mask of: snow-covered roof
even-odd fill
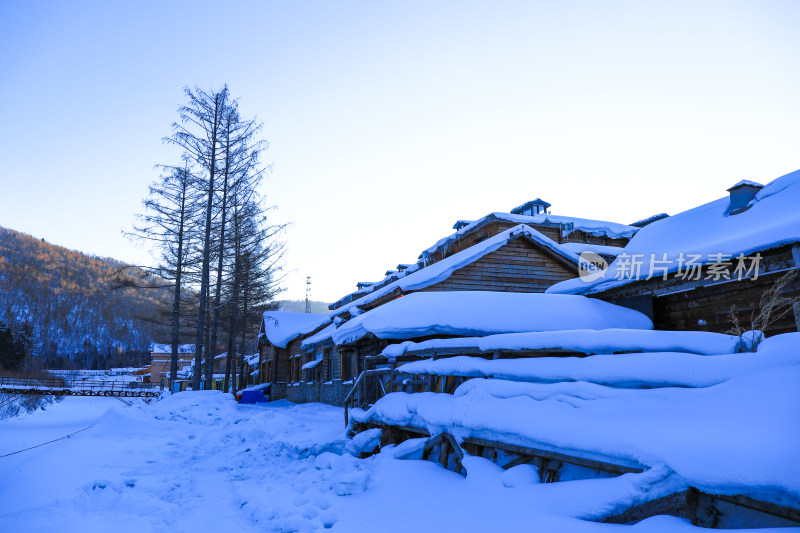
[[[640,229],[638,228],[618,223],[542,213],[534,216],[495,212],[487,215],[476,221],[462,227],[454,233],[440,240],[421,254],[424,255],[433,253],[442,246],[449,242],[459,238],[490,219],[500,220],[522,224],[533,225],[562,225],[568,228],[567,232],[579,230],[592,235],[613,238],[630,238]]]
[[[663,350],[655,352],[632,354],[604,354],[587,357],[542,357],[488,360],[480,357],[460,356],[436,359],[425,359],[401,365],[397,371],[410,374],[430,374],[475,377],[487,377],[515,381],[547,382],[570,381],[582,381],[628,388],[680,387],[706,387],[768,368],[800,363],[800,351],[780,349],[780,345],[785,345],[793,339],[800,344],[800,334],[788,334],[790,337],[776,336],[761,345],[757,352],[734,353],[735,346],[726,353],[710,355]],[[614,330],[620,341],[614,348],[623,349],[630,344],[629,336],[641,333],[687,333],[683,332],[623,332]],[[725,343],[717,343],[721,349]]]
[[[734,185],[727,189],[729,191],[736,189],[743,186],[748,186],[760,188],[764,187],[764,185],[753,181],[747,180],[741,180]]]
[[[322,361],[322,359],[316,359],[311,361],[310,361],[302,365],[301,370],[307,370],[312,369],[319,365]]]
[[[334,332],[336,328],[335,324],[332,323],[327,326],[315,334],[304,339],[301,344],[301,348],[306,348],[327,340],[331,339]]]
[[[267,390],[271,388],[271,383],[261,383],[263,384],[258,384],[250,386],[242,390],[241,392],[246,392],[263,390]],[[251,373],[251,375],[255,375],[255,371],[254,373]]]
[[[592,356],[563,369],[555,383],[531,383],[494,379],[471,379],[458,388],[454,395],[430,393],[391,393],[377,401],[368,411],[352,410],[354,420],[426,428],[432,435],[446,430],[458,439],[474,437],[557,452],[619,464],[641,464],[660,479],[670,478],[680,488],[671,487],[670,493],[692,486],[713,494],[742,495],[795,507],[800,503],[800,462],[795,458],[800,447],[800,387],[799,334],[793,333],[766,339],[756,352],[718,356],[679,354],[643,354]],[[590,373],[587,367],[599,359],[622,361],[627,358],[634,366],[633,379],[675,375],[688,385],[651,388],[630,388],[597,383],[620,383],[619,373],[629,372],[624,364],[597,365]],[[691,374],[702,367],[703,380]],[[694,361],[687,370],[681,367],[691,357]],[[500,360],[485,363],[498,366],[507,362]],[[585,382],[587,375],[596,383]]]
[[[520,224],[424,268],[411,272],[404,276],[382,287],[331,312],[332,315],[338,315],[350,310],[351,308],[368,304],[398,289],[404,292],[421,289],[438,283],[450,277],[453,272],[500,248],[511,240],[520,237],[525,237],[550,250],[567,261],[575,264],[577,269],[578,256],[573,252],[552,240],[537,230],[524,224]]]
[[[268,311],[263,314],[263,319],[262,328],[269,342],[275,346],[285,349],[289,342],[302,335],[310,333],[330,322],[330,318],[328,314],[271,311]]]
[[[512,209],[511,212],[513,214],[519,214],[533,206],[541,206],[545,208],[545,209],[551,207],[551,204],[539,198],[534,199],[536,200],[529,201],[523,204]]]
[[[745,256],[786,244],[800,242],[800,171],[795,171],[771,182],[757,193],[749,209],[738,214],[728,215],[730,200],[727,196],[648,225],[638,232],[608,269],[603,277],[591,282],[586,282],[579,278],[561,282],[547,289],[547,293],[586,294],[600,291],[649,277],[651,264],[658,277],[663,273],[660,265],[664,265],[669,273],[677,271],[681,263],[679,259],[683,253],[684,261],[694,254],[700,257],[694,263],[703,264],[718,262],[719,254],[736,259],[741,253]],[[633,256],[642,260],[637,276],[630,268]]]
[[[648,217],[634,222],[628,225],[636,227],[641,228],[661,219],[666,218],[669,216],[667,213],[657,213],[659,214],[652,215]]]
[[[579,255],[584,252],[592,252],[599,255],[615,256],[622,252],[625,248],[610,246],[584,243],[563,243],[559,246]]]
[[[485,352],[502,351],[558,351],[579,352],[587,354],[612,354],[616,352],[679,352],[709,355],[728,354],[736,351],[741,342],[738,336],[699,331],[664,331],[639,329],[635,330],[613,329],[592,330],[544,331],[493,335],[482,337],[469,337],[446,339],[434,339],[416,343],[408,341],[387,346],[381,354],[389,356],[399,356],[407,352],[416,352],[428,350],[445,351],[456,351],[460,349],[471,349]]]
[[[564,330],[621,328],[626,329],[652,329],[652,323],[647,316],[639,312],[594,299],[569,295],[550,295],[539,293],[523,293],[480,291],[436,291],[411,293],[353,318],[334,331],[332,338],[337,345],[351,343],[371,333],[382,339],[409,339],[433,335],[481,336],[505,333]]]
[[[163,344],[151,343],[150,349],[151,353],[155,353],[172,354],[172,344]],[[178,347],[178,353],[183,354],[191,353],[195,353],[195,344],[179,344]]]

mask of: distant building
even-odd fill
[[[169,383],[172,348],[171,344],[162,344],[152,343],[150,348],[151,354],[151,362],[149,376],[151,383],[156,383],[167,387]],[[195,344],[184,344],[178,346],[178,371],[180,372],[192,366],[195,353]]]

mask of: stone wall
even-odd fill
[[[283,385],[285,392],[283,397],[292,402],[299,403],[320,402],[338,406],[342,406],[345,397],[350,391],[352,387],[352,383],[343,384],[341,380],[337,379],[327,383],[311,382],[302,382],[295,384],[289,384]],[[273,399],[280,399],[280,397],[274,395]]]

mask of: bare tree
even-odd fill
[[[231,239],[230,228],[227,224],[230,216],[229,207],[233,195],[241,195],[243,190],[248,188],[251,190],[257,186],[263,169],[259,168],[259,156],[267,146],[266,142],[255,138],[262,126],[254,120],[243,120],[240,116],[237,102],[233,101],[225,114],[223,133],[223,148],[221,173],[223,184],[219,193],[221,200],[216,255],[217,263],[215,289],[209,346],[209,353],[213,355],[217,345],[220,312],[222,305],[227,305],[231,302],[222,302],[223,279],[232,273],[225,270],[226,245]],[[206,366],[207,380],[212,380],[212,363]]]
[[[193,388],[199,389],[203,369],[207,384],[213,380],[213,364],[220,332],[228,322],[228,353],[231,363],[236,357],[235,340],[237,331],[247,329],[240,317],[249,317],[251,309],[265,298],[270,299],[279,289],[275,279],[283,246],[275,239],[282,226],[267,226],[266,213],[258,191],[266,169],[260,162],[261,154],[267,147],[266,142],[257,138],[262,125],[254,119],[246,120],[240,116],[238,102],[230,98],[227,85],[222,90],[206,92],[198,88],[185,90],[189,103],[179,109],[180,123],[173,124],[174,134],[165,140],[181,147],[196,169],[192,186],[195,196],[202,196],[197,225],[203,233],[195,241],[200,266],[197,272],[196,292],[198,299],[196,330],[195,371],[193,377]],[[255,290],[260,284],[270,290]],[[206,365],[201,369],[204,354]],[[230,366],[225,375],[230,376]]]
[[[232,282],[230,292],[232,302],[228,335],[228,358],[226,372],[226,385],[237,368],[233,364],[233,360],[238,360],[241,374],[242,364],[241,356],[245,353],[246,334],[249,328],[255,328],[252,311],[256,308],[258,317],[281,291],[279,285],[283,278],[280,276],[284,247],[284,243],[278,237],[286,225],[268,225],[265,210],[253,193],[243,195],[241,207],[237,202],[234,207],[232,220],[233,232],[233,249]],[[237,332],[240,337],[237,351],[236,341]]]
[[[171,348],[170,383],[177,380],[179,335],[180,331],[181,309],[188,257],[191,245],[197,238],[197,233],[193,230],[199,211],[198,198],[194,189],[194,177],[190,171],[188,158],[182,166],[161,166],[166,171],[149,189],[149,195],[143,202],[145,213],[136,216],[138,221],[127,235],[135,239],[155,244],[159,258],[157,267],[143,269],[136,267],[148,277],[134,281],[128,276],[127,281],[128,286],[134,285],[140,288],[169,287],[172,291],[173,300],[171,318]],[[154,279],[165,280],[166,283],[153,282]]]
[[[753,310],[750,317],[750,329],[755,332],[752,338],[744,339],[746,331],[742,325],[735,305],[731,306],[728,314],[733,327],[727,333],[739,336],[741,348],[748,346],[754,353],[763,338],[764,332],[770,329],[780,320],[793,311],[794,306],[800,302],[800,296],[789,297],[784,295],[785,289],[800,277],[800,270],[795,268],[788,271],[774,282],[771,287],[762,294],[758,308]]]
[[[195,369],[192,386],[196,391],[201,385],[201,367],[204,349],[204,337],[206,321],[208,290],[210,277],[211,243],[212,222],[214,213],[215,182],[225,114],[229,106],[229,93],[226,85],[222,90],[206,92],[198,88],[184,90],[190,102],[179,109],[180,123],[173,123],[174,134],[166,140],[182,147],[196,163],[208,176],[204,189],[206,194],[204,217],[204,235],[202,243],[202,261],[200,273],[200,292],[195,349]],[[207,358],[211,364],[211,353]]]

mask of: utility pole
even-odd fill
[[[311,312],[310,308],[310,304],[311,282],[311,277],[307,275],[306,288],[305,311],[305,313],[309,313]]]

